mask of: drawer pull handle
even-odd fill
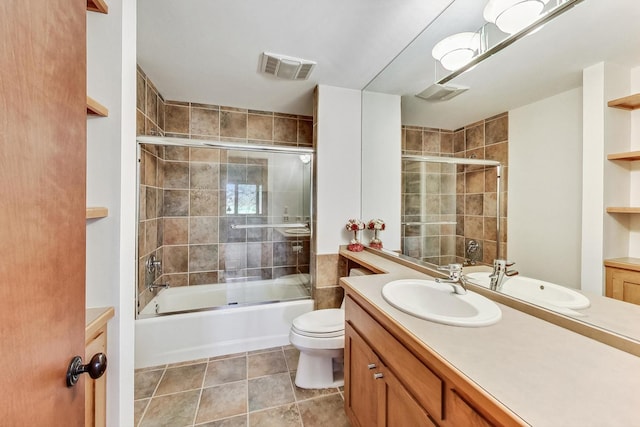
[[[369,365],[367,366],[369,370],[376,368],[376,364],[372,363],[371,364],[367,364]]]
[[[374,379],[379,379],[383,378],[383,373],[375,373],[373,376]]]

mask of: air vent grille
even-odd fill
[[[260,71],[266,74],[269,74],[282,79],[293,80],[304,80],[308,79],[316,64],[316,62],[299,58],[265,52],[262,54]]]

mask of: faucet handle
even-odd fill
[[[442,271],[448,271],[449,273],[449,278],[452,279],[456,279],[456,280],[460,278],[463,266],[462,264],[458,263],[453,263],[445,266],[439,266],[438,265],[437,270]]]
[[[515,262],[506,260],[499,259],[495,259],[494,262],[494,268],[506,268],[515,265]]]

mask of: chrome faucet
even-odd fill
[[[165,283],[163,284],[152,284],[147,287],[147,288],[149,291],[153,291],[159,289],[167,289],[171,286],[170,285],[169,283]]]
[[[437,278],[434,280],[439,283],[446,283],[451,285],[455,294],[463,295],[467,293],[467,289],[462,274],[462,264],[450,264],[446,266],[439,266],[437,269],[440,271],[447,271],[449,274],[449,279]]]
[[[516,263],[509,261],[496,259],[494,260],[493,271],[490,276],[490,290],[501,290],[503,282],[505,276],[510,277],[520,274],[515,270],[508,270],[508,268],[513,266]]]

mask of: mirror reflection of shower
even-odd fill
[[[473,265],[500,257],[500,222],[497,217],[500,204],[500,193],[501,165],[498,161],[468,158],[412,155],[404,154],[402,160],[403,193],[401,218],[402,224],[401,245],[403,254],[433,265],[445,265],[453,263],[462,263],[466,265]],[[490,245],[494,248],[493,253],[485,252]]]
[[[168,138],[142,137],[139,144],[138,263],[138,306],[140,312],[162,289],[196,285],[226,295],[220,305],[245,305],[311,298],[311,283],[309,274],[311,227],[311,210],[313,150],[308,148],[261,146]],[[145,266],[152,257],[163,265],[151,273]],[[157,313],[165,313],[163,308],[149,307]]]

